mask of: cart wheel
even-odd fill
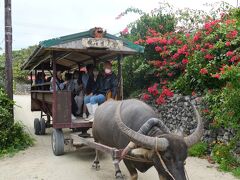
[[[42,118],[40,120],[40,134],[43,135],[45,134],[46,130],[46,125],[45,120],[46,119]]]
[[[63,155],[64,153],[64,137],[63,133],[61,129],[53,129],[52,136],[51,140],[53,153],[57,156]]]
[[[34,131],[35,135],[39,135],[40,133],[41,127],[40,123],[39,118],[35,118],[34,121]]]

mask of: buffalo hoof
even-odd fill
[[[116,176],[115,174],[116,180],[124,180],[124,176],[122,175],[121,171],[117,172],[116,171]]]
[[[100,169],[100,165],[99,162],[93,162],[92,167],[94,169],[97,171],[101,170]]]

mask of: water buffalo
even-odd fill
[[[186,180],[186,177],[184,168],[184,164],[187,157],[187,149],[200,140],[203,132],[203,124],[200,116],[194,105],[193,107],[198,123],[197,127],[194,133],[186,137],[181,136],[171,133],[167,127],[162,122],[152,108],[143,102],[135,99],[128,99],[130,100],[118,101],[108,101],[101,105],[97,110],[94,117],[93,130],[93,134],[95,141],[111,147],[115,147],[119,149],[124,149],[124,155],[128,154],[128,157],[134,157],[137,159],[131,159],[123,157],[123,160],[130,173],[131,180],[137,180],[138,178],[137,169],[141,172],[146,172],[150,167],[154,166],[158,173],[161,180]],[[138,157],[142,159],[142,161],[137,161]],[[98,160],[97,155],[95,160]]]

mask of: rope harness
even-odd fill
[[[164,169],[164,171],[173,179],[171,180],[176,180],[169,170],[168,169],[165,163],[162,158],[160,153],[159,153],[157,148],[158,146],[158,137],[155,137],[155,148],[154,150],[158,157],[161,164]],[[129,160],[140,162],[149,163],[154,163],[152,162],[154,161],[150,160],[139,158],[134,157],[126,154],[123,158]],[[120,113],[121,113],[121,106],[123,102],[124,101],[121,101],[118,106],[120,106],[116,109],[119,109],[118,114],[118,116],[120,119],[122,121]],[[186,179],[189,180],[189,178],[186,170],[184,166],[184,170],[186,177]]]

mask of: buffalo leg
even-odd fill
[[[162,180],[167,180],[167,178],[161,175],[159,175],[159,179]]]
[[[130,174],[131,178],[131,180],[137,180],[138,179],[138,175],[137,171],[131,162],[125,159],[124,158],[124,163],[126,166]]]
[[[101,169],[100,168],[99,159],[99,152],[97,149],[96,152],[95,158],[93,162],[92,167],[93,168],[97,170]]]
[[[113,157],[113,162],[115,169],[115,176],[117,180],[123,180],[123,176],[119,166],[119,160],[114,158]]]

